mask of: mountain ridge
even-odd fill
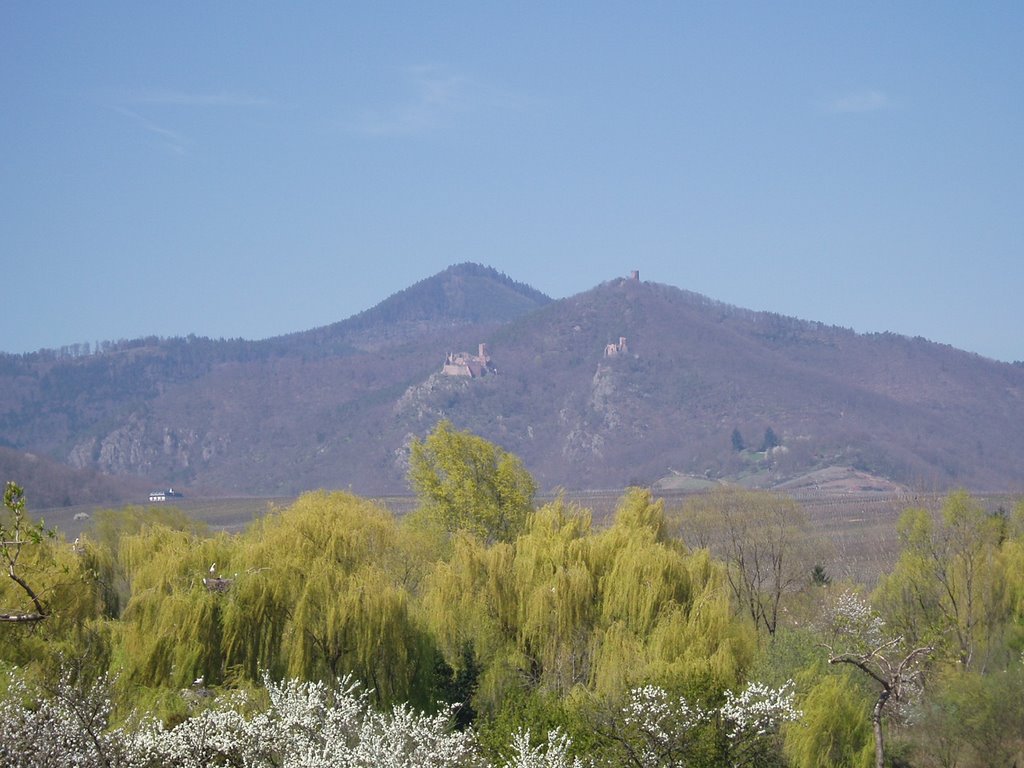
[[[557,301],[488,267],[462,263],[415,284],[355,316],[321,328],[261,341],[147,340],[104,354],[65,360],[0,355],[0,446],[47,455],[76,468],[149,479],[154,485],[192,486],[273,495],[321,487],[349,487],[368,494],[404,492],[409,443],[445,417],[519,454],[544,488],[605,488],[652,484],[677,473],[769,486],[827,466],[846,466],[902,484],[931,490],[963,486],[987,490],[1018,490],[1024,482],[1024,368],[899,334],[862,334],[825,324],[732,306],[676,287],[630,278],[613,279]],[[442,375],[446,353],[476,350],[485,341],[499,374],[476,379]],[[759,450],[769,429],[782,444]]]

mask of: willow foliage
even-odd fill
[[[874,762],[874,745],[869,714],[870,702],[864,700],[863,693],[848,675],[823,675],[800,702],[804,717],[798,722],[786,724],[783,729],[785,756],[794,768],[867,768]]]
[[[513,551],[511,545],[499,543],[489,548],[473,535],[459,535],[454,538],[452,556],[446,561],[439,562],[427,580],[422,602],[424,613],[431,631],[447,662],[456,670],[460,671],[469,657],[477,660],[483,669],[478,687],[489,701],[501,700],[509,686],[515,684],[516,671],[522,666],[515,644],[517,605],[512,577]]]
[[[126,539],[157,528],[185,534],[189,541],[209,538],[208,526],[190,518],[176,507],[154,507],[128,506],[121,509],[105,509],[97,512],[88,531],[82,535],[76,547],[84,568],[88,569],[96,581],[103,614],[109,618],[118,618],[130,598],[131,590],[127,565],[121,558],[122,554],[130,556],[130,547],[121,550]]]
[[[599,572],[602,614],[603,621],[609,623],[620,621],[631,631],[640,636],[647,636],[665,615],[679,605],[689,605],[691,596],[690,575],[683,555],[677,550],[655,541],[641,530],[628,530],[624,532],[614,529],[595,546],[594,566]]]
[[[222,614],[220,596],[206,588],[204,581],[212,564],[226,563],[234,546],[233,540],[225,535],[204,538],[188,531],[172,529],[162,525],[154,525],[120,538],[118,558],[132,593],[116,629],[115,662],[126,684],[148,687],[167,685],[180,688],[189,686],[198,676],[215,683],[223,677],[221,646]]]
[[[350,672],[373,687],[373,694],[379,701],[420,700],[424,697],[431,646],[411,614],[406,586],[408,563],[399,541],[398,527],[389,513],[370,502],[350,494],[317,492],[302,496],[291,508],[270,515],[242,538],[238,554],[238,575],[227,594],[229,606],[224,614],[224,655],[226,665],[255,680],[260,669],[305,680],[337,677]]]
[[[700,686],[712,692],[737,684],[753,659],[754,645],[750,632],[735,619],[723,567],[712,560],[706,551],[688,552],[682,544],[669,538],[662,501],[654,501],[647,490],[631,489],[622,501],[613,526],[594,539],[594,566],[599,578],[603,625],[613,628],[602,641],[611,647],[601,649],[602,663],[595,666],[592,684],[601,694],[620,694],[623,685],[635,685],[648,681],[674,685]]]
[[[594,615],[597,585],[588,562],[590,520],[589,515],[558,500],[532,514],[526,533],[516,541],[513,571],[517,606],[517,640],[521,653],[534,661],[536,670],[542,670],[544,686],[557,693],[566,693],[573,685],[585,681],[589,672],[587,646]]]
[[[304,495],[288,508],[273,512],[242,535],[203,536],[197,532],[153,525],[120,539],[119,558],[132,594],[118,627],[118,663],[131,685],[186,687],[199,678],[206,685],[242,680],[259,681],[263,672],[305,680],[334,679],[351,673],[371,686],[377,701],[425,701],[433,667],[433,646],[413,617],[406,583],[411,566],[392,516],[374,504],[346,493]]]
[[[663,685],[682,681],[687,687],[698,687],[710,692],[720,691],[723,686],[734,685],[743,679],[755,653],[755,642],[747,624],[737,621],[725,580],[723,565],[713,561],[707,551],[701,550],[689,556],[687,562],[691,585],[697,585],[688,603],[679,603],[653,628],[647,644],[651,654],[649,677]]]
[[[666,536],[663,509],[646,491],[632,490],[623,499],[613,527],[594,533],[587,513],[557,500],[532,513],[523,534],[514,543],[486,546],[472,536],[457,539],[451,559],[439,565],[430,578],[424,598],[427,616],[449,663],[458,663],[458,652],[468,644],[483,667],[477,704],[492,711],[503,693],[514,687],[564,696],[579,688],[605,696],[618,696],[631,686],[654,678],[711,682],[719,689],[735,684],[753,656],[750,634],[734,618],[722,570],[703,552],[692,554]]]

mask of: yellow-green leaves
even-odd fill
[[[989,513],[965,492],[955,492],[947,497],[938,517],[923,509],[908,509],[901,518],[897,527],[903,548],[895,569],[881,580],[876,595],[880,609],[896,630],[910,641],[931,644],[945,651],[949,658],[969,667],[979,663],[984,669],[1003,644],[997,634],[1006,626],[1008,613],[1012,608],[1008,600],[1006,570],[1013,567],[1005,554],[1014,547],[1012,541],[1004,539],[1004,520]]]
[[[783,727],[785,755],[795,768],[866,768],[873,764],[874,746],[869,718],[870,702],[848,675],[826,675],[819,679],[801,702],[804,717],[798,722],[788,724]]]
[[[754,651],[749,633],[734,618],[722,567],[710,561],[705,551],[693,554],[664,537],[664,518],[660,502],[653,501],[647,491],[631,490],[623,499],[614,526],[598,533],[591,531],[589,514],[557,500],[532,514],[525,532],[511,544],[501,543],[486,547],[476,538],[457,538],[451,560],[438,565],[424,597],[430,624],[451,663],[457,663],[456,653],[469,644],[484,668],[477,703],[482,710],[491,712],[510,687],[565,696],[581,688],[603,696],[619,696],[631,686],[651,680],[681,684],[706,683],[719,690],[738,682]]]
[[[50,614],[47,606],[35,587],[30,584],[19,571],[18,563],[25,545],[40,545],[45,537],[52,534],[45,527],[42,521],[36,522],[30,521],[24,512],[25,501],[23,489],[11,480],[5,484],[3,516],[0,520],[0,560],[11,581],[17,584],[20,595],[27,604],[26,609],[0,614],[0,621],[9,622],[32,622],[44,620]]]
[[[196,678],[210,684],[240,677],[258,680],[263,670],[300,679],[333,679],[350,673],[365,681],[379,701],[423,700],[431,646],[413,617],[406,583],[410,571],[423,568],[409,562],[410,550],[399,545],[400,531],[390,514],[372,503],[349,494],[317,492],[302,496],[290,508],[272,513],[242,535],[208,537],[155,525],[121,539],[120,554],[133,593],[122,621],[119,649],[124,670],[136,684],[187,686]]]
[[[516,456],[483,439],[468,432],[456,431],[450,421],[443,421],[422,441],[413,441],[409,477],[423,507],[449,531],[464,530],[478,536],[488,543],[513,540],[522,530],[531,507],[536,488],[534,481]]]

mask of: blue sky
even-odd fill
[[[1002,360],[1024,360],[1024,3],[898,3],[252,3],[203,3],[0,3],[0,236],[4,289],[0,350],[10,352],[147,335],[263,338],[341,320],[456,262],[486,263],[557,298],[572,295],[638,268],[642,279],[683,287],[732,304],[853,328],[917,335]]]

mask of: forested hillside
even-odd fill
[[[107,510],[74,543],[50,538],[24,514],[21,489],[7,485],[0,552],[11,575],[0,588],[0,752],[6,765],[38,765],[43,758],[90,766],[319,765],[492,766],[751,766],[1008,765],[1024,756],[1024,505],[989,512],[965,492],[951,493],[939,509],[907,509],[899,522],[900,560],[876,586],[838,582],[841,566],[827,542],[808,536],[801,507],[788,497],[764,491],[718,490],[668,508],[642,488],[626,491],[610,524],[595,527],[588,510],[560,499],[537,506],[534,481],[518,458],[477,436],[445,424],[412,446],[411,471],[420,506],[401,521],[367,499],[348,493],[311,492],[235,534],[213,533],[170,508]]]
[[[34,489],[33,500],[33,509],[61,508],[73,505],[117,506],[127,499],[143,499],[150,489],[144,479],[133,476],[116,477],[100,473],[92,469],[75,469],[47,457],[0,448],[0,478],[18,478],[21,483]]]
[[[1024,369],[925,341],[892,334],[861,335],[845,329],[732,307],[674,287],[619,278],[557,302],[484,266],[459,265],[402,291],[362,314],[323,328],[265,341],[148,338],[71,352],[0,357],[0,445],[89,470],[209,493],[277,496],[318,488],[348,488],[367,495],[405,493],[410,444],[446,418],[519,454],[543,489],[618,489],[629,486],[727,480],[753,487],[772,487],[825,467],[850,467],[914,490],[941,491],[958,487],[1013,492],[1024,486]],[[486,343],[489,376],[443,375],[448,354],[475,354]]]

